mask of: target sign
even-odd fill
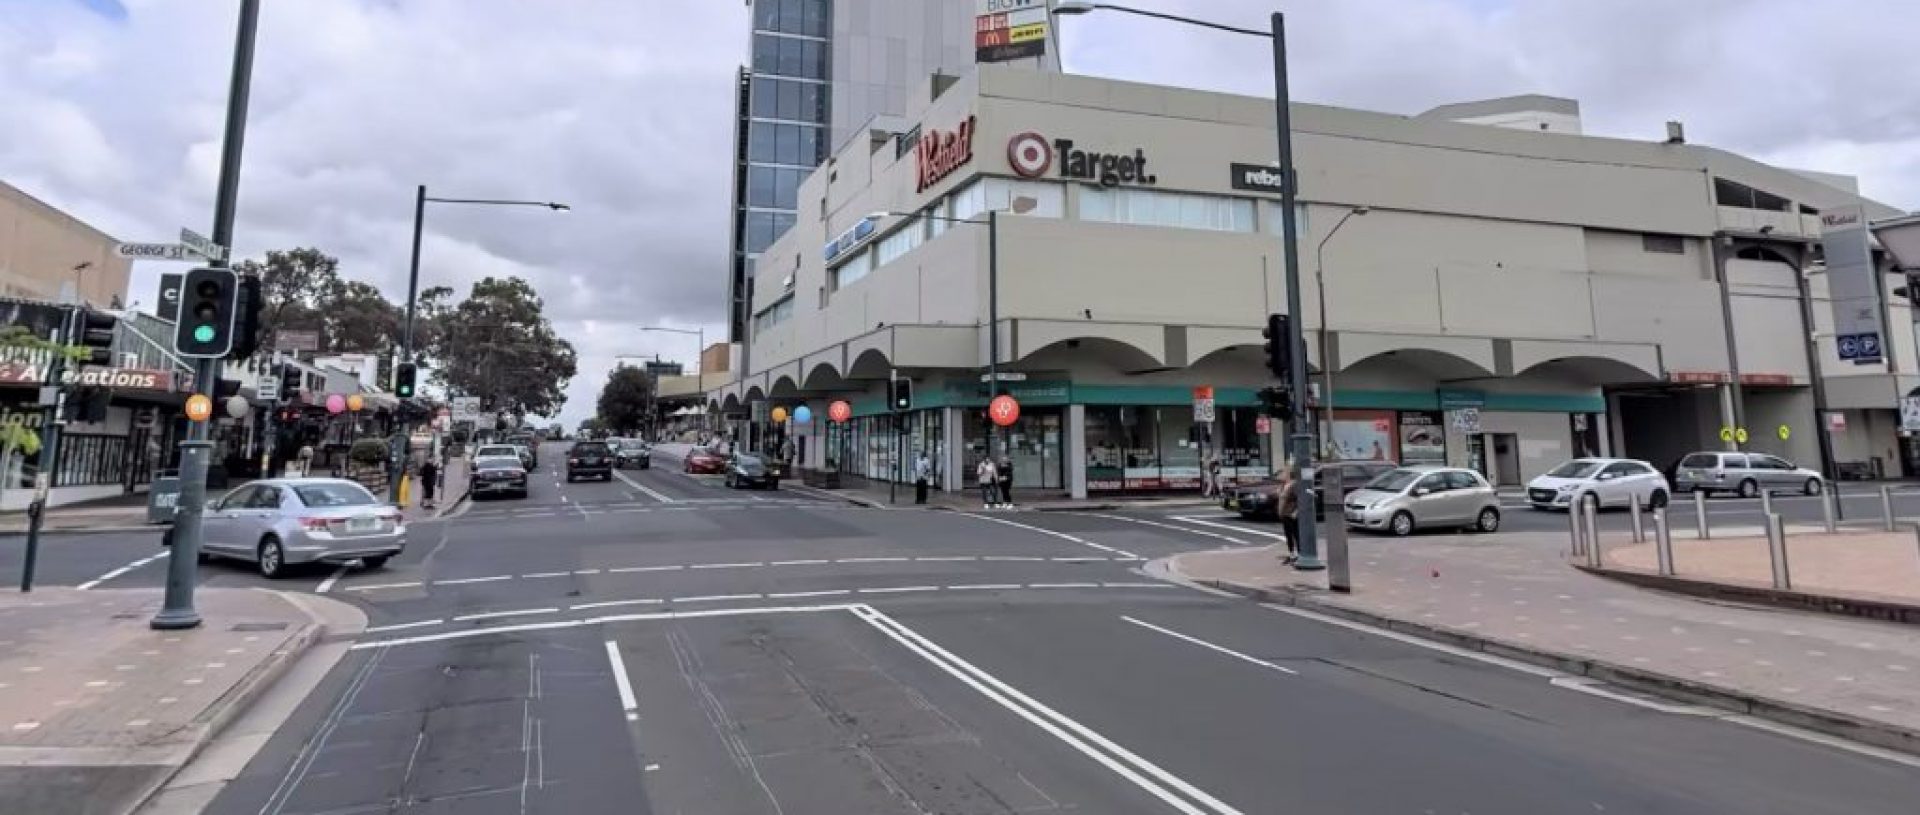
[[[847,401],[837,400],[830,403],[828,410],[828,418],[835,423],[846,423],[851,417],[851,406]]]
[[[1018,420],[1020,411],[1017,400],[1009,395],[1001,395],[992,399],[988,407],[988,416],[994,424],[1001,427],[1007,427],[1012,425]]]
[[[1007,156],[1009,164],[1017,175],[1028,178],[1036,178],[1044,175],[1051,166],[1054,157],[1052,148],[1044,137],[1034,132],[1023,132],[1012,137],[1009,142]]]

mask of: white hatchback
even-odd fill
[[[1662,507],[1667,505],[1672,490],[1664,475],[1645,461],[1607,458],[1582,458],[1569,461],[1528,483],[1527,500],[1534,509],[1568,509],[1582,500],[1595,500],[1598,507],[1626,507],[1636,500],[1643,507]]]

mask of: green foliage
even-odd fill
[[[17,450],[27,455],[33,455],[39,452],[41,445],[40,437],[34,430],[23,425],[9,422],[0,425],[0,449]]]
[[[348,457],[350,461],[364,465],[383,464],[387,462],[388,452],[388,443],[385,439],[374,437],[357,439],[352,445],[349,451]]]
[[[82,346],[57,343],[37,336],[30,328],[20,325],[0,326],[0,349],[50,353],[65,356],[69,364],[76,364],[90,354],[89,350]],[[28,455],[36,454],[41,446],[41,438],[36,430],[21,424],[6,423],[0,425],[0,449],[18,450]]]
[[[543,312],[544,303],[527,281],[516,276],[504,279],[489,277],[475,283],[466,299],[448,307],[452,291],[441,286],[423,293],[419,310],[426,324],[415,336],[430,358],[438,362],[434,380],[458,391],[481,397],[488,411],[505,411],[517,418],[532,414],[549,416],[558,413],[565,402],[564,388],[577,372],[577,356],[571,344],[558,336]]]
[[[286,251],[268,251],[264,261],[244,260],[235,266],[236,271],[259,275],[266,301],[262,309],[262,348],[273,349],[275,336],[279,330],[307,330],[319,332],[321,351],[331,353],[383,353],[398,344],[404,317],[403,310],[369,283],[341,278],[338,260],[316,248],[304,247]]]
[[[642,368],[623,366],[613,368],[599,396],[597,406],[598,417],[615,433],[626,434],[643,429],[650,424],[654,400],[654,379]]]

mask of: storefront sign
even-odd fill
[[[824,260],[830,264],[837,258],[848,253],[853,249],[863,244],[875,234],[877,226],[872,218],[863,218],[852,227],[825,245],[823,250]]]
[[[1267,193],[1278,195],[1285,192],[1285,177],[1279,168],[1263,165],[1232,163],[1230,167],[1231,173],[1230,184],[1233,189]]]
[[[976,9],[976,62],[989,63],[1041,56],[1045,54],[1050,24],[1048,17],[1048,0],[979,0]]]
[[[1439,389],[1437,393],[1440,406],[1444,409],[1467,408],[1479,408],[1485,405],[1485,393],[1480,391],[1467,389]]]
[[[163,370],[91,366],[82,369],[64,371],[62,384],[123,389],[171,391],[174,385],[173,372]],[[0,384],[23,385],[40,385],[46,380],[47,368],[44,363],[33,361],[6,360],[0,362]]]
[[[1823,248],[1831,301],[1836,349],[1841,360],[1862,364],[1872,364],[1884,361],[1882,313],[1882,283],[1873,261],[1867,223],[1862,205],[1854,204],[1828,208],[1821,215]]]
[[[1765,373],[1749,373],[1743,372],[1740,377],[1742,384],[1753,385],[1782,386],[1790,386],[1794,383],[1792,376],[1787,374]]]
[[[1731,377],[1727,372],[1713,371],[1669,371],[1668,380],[1676,384],[1724,384],[1731,382]]]
[[[915,149],[917,176],[917,191],[923,191],[949,175],[958,168],[971,162],[973,155],[973,138],[976,119],[970,115],[953,131],[928,130],[921,136]]]
[[[1050,142],[1039,133],[1025,132],[1011,137],[1008,147],[1008,162],[1014,173],[1027,178],[1040,178],[1057,163],[1057,177],[1093,182],[1105,187],[1114,187],[1123,184],[1154,185],[1158,177],[1148,172],[1148,160],[1142,148],[1136,148],[1130,153],[1104,153],[1079,149],[1071,139],[1054,139]]]

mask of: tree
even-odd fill
[[[363,281],[342,279],[337,260],[316,248],[304,247],[286,251],[268,251],[264,261],[244,260],[235,266],[236,271],[259,275],[266,302],[262,308],[261,348],[276,348],[276,334],[282,330],[306,330],[319,332],[321,351],[331,353],[383,353],[398,345],[404,312],[374,286]]]
[[[530,414],[555,415],[565,403],[564,388],[577,372],[577,355],[571,344],[557,336],[543,312],[544,303],[527,281],[518,277],[500,278],[487,277],[475,283],[466,299],[449,308],[442,305],[449,293],[429,289],[434,297],[425,304],[432,307],[431,329],[416,333],[416,347],[425,348],[430,358],[438,362],[434,380],[462,393],[481,397],[486,410],[508,412],[518,419]]]
[[[613,369],[599,395],[596,414],[612,431],[623,435],[646,429],[650,426],[654,399],[654,379],[644,369],[622,365]]]

